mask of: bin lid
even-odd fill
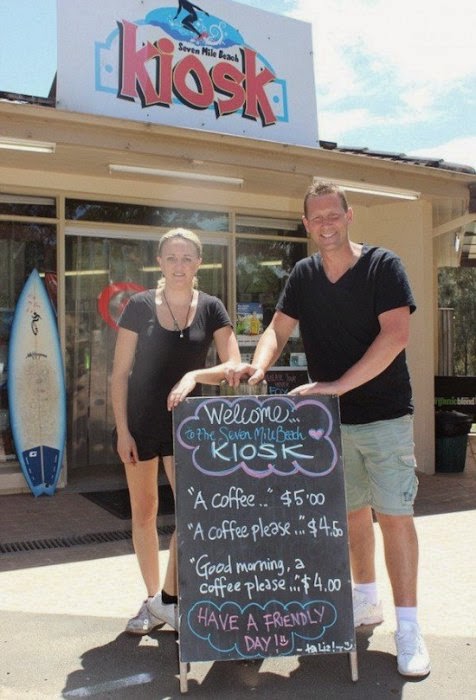
[[[465,435],[469,433],[473,422],[472,417],[462,412],[441,410],[436,412],[435,419],[436,435],[440,437],[449,436]]]

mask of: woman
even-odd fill
[[[124,464],[131,503],[133,544],[147,592],[147,597],[136,616],[127,622],[126,631],[133,634],[145,634],[165,622],[177,629],[176,535],[171,538],[168,565],[162,592],[159,592],[159,547],[156,523],[158,511],[158,464],[161,457],[172,490],[175,496],[172,424],[171,410],[188,395],[197,393],[196,383],[219,384],[225,376],[226,363],[240,362],[240,354],[229,316],[220,300],[196,289],[196,274],[201,263],[202,247],[199,238],[192,232],[185,229],[173,229],[164,235],[159,242],[157,259],[163,276],[156,288],[133,295],[120,318],[112,375],[111,392],[117,432],[117,451]],[[222,364],[204,370],[207,352],[213,340]]]

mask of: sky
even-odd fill
[[[476,51],[474,29],[476,25],[476,0],[338,0],[238,0],[245,4],[312,23],[318,115],[319,140],[337,142],[339,147],[360,147],[414,156],[428,156],[476,168]],[[0,0],[0,90],[40,96],[48,94],[56,68],[56,0]]]

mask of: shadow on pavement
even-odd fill
[[[313,698],[320,696],[328,700],[364,697],[368,700],[386,698],[401,698],[403,688],[407,680],[397,674],[394,654],[368,649],[373,632],[370,627],[357,633],[357,646],[359,666],[359,681],[352,682],[349,663],[347,654],[326,654],[287,659],[282,657],[270,661],[275,664],[276,672],[268,670],[270,660],[217,661],[205,663],[205,675],[197,680],[197,668],[203,664],[190,664],[187,695],[180,692],[178,674],[178,653],[175,633],[160,630],[141,640],[122,633],[110,643],[84,652],[81,656],[82,669],[70,673],[62,693],[62,698],[89,697],[113,697],[117,700],[133,700],[137,698],[176,698],[185,697],[234,700],[249,694],[264,698]],[[287,674],[282,674],[287,662],[292,662],[293,670]]]

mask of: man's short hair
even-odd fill
[[[344,211],[348,211],[349,206],[344,189],[337,185],[331,182],[325,181],[314,180],[312,184],[306,192],[304,199],[304,215],[307,216],[307,208],[308,200],[313,197],[336,194],[339,198],[343,207]]]

